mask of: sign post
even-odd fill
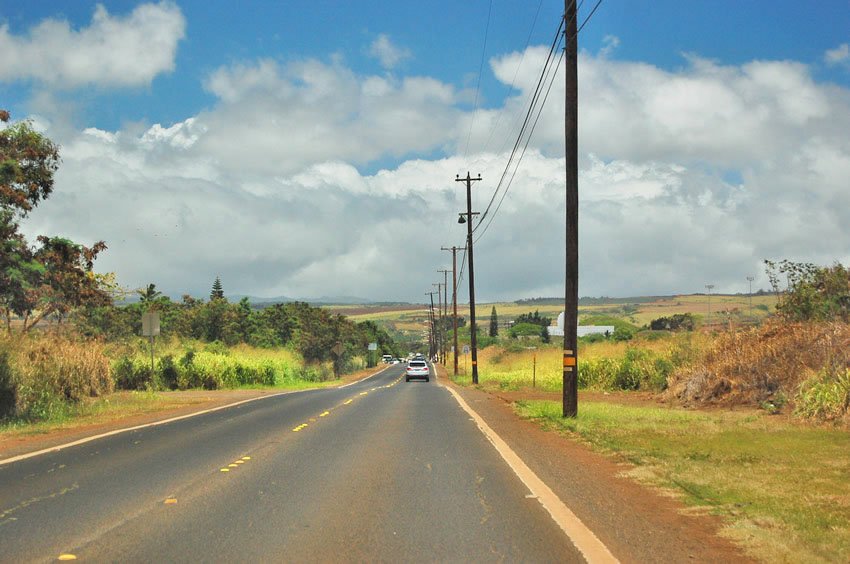
[[[160,317],[158,312],[153,312],[149,311],[142,314],[142,336],[146,336],[149,337],[151,360],[151,374],[153,377],[154,369],[154,337],[160,334]]]
[[[376,342],[368,343],[369,358],[370,362],[369,366],[377,366],[377,361],[374,351],[377,351],[378,344]]]

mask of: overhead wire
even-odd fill
[[[484,224],[484,229],[473,242],[477,242],[484,234],[492,223],[495,213],[499,210],[512,183],[521,161],[530,142],[531,137],[541,114],[544,106],[552,87],[557,70],[552,75],[545,95],[542,102],[537,109],[537,114],[526,138],[524,146],[516,163],[512,173],[507,183],[502,191],[502,195],[492,215],[489,214],[490,209],[498,194],[501,189],[516,153],[516,148],[521,141],[524,133],[522,128],[517,138],[514,149],[509,157],[508,161],[491,199],[485,211],[479,219],[473,231],[474,232]],[[590,13],[576,31],[576,36],[590,20],[593,15],[601,4],[602,0],[597,1]],[[547,58],[541,77],[552,68],[549,64],[551,58]],[[535,90],[535,97],[532,98],[532,104],[529,108],[529,116],[533,109],[533,105],[539,98],[539,92]],[[558,69],[563,58],[563,50],[554,68]],[[563,16],[560,22],[558,34],[560,35],[564,22]],[[565,38],[566,32],[561,36]],[[553,51],[550,48],[550,56]],[[539,87],[540,81],[537,82]],[[524,123],[523,128],[527,125]],[[571,40],[575,38],[568,38]],[[483,223],[487,220],[486,224]]]
[[[504,182],[511,164],[521,143],[540,96],[541,88],[549,71],[554,51],[562,36],[561,30],[564,26],[564,19],[561,18],[558,29],[555,34],[554,38],[533,94],[529,103],[528,109],[513,148],[509,156],[507,164],[499,180],[491,198],[473,231],[482,223],[487,216]]]
[[[532,37],[543,1],[544,0],[540,0],[525,44],[518,64],[516,68],[510,85],[507,90],[506,97],[510,95],[513,92],[517,77],[522,66]],[[483,147],[485,151],[489,146],[501,120],[505,112],[499,112],[493,125],[487,140]]]
[[[466,142],[464,154],[465,158],[467,156],[472,132],[478,107],[478,101],[480,93],[481,75],[482,77],[484,63],[486,56],[487,41],[489,33],[490,22],[491,18],[493,1],[490,0],[482,50],[481,61],[480,63],[478,76],[472,117],[470,121],[470,126]]]

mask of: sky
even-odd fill
[[[482,175],[473,186],[473,211],[486,210],[503,174],[563,12],[563,3],[552,0],[487,0],[408,2],[399,0],[177,1],[64,2],[0,0],[0,106],[60,144],[62,159],[53,194],[21,223],[26,235],[62,235],[87,245],[103,239],[109,247],[95,262],[98,272],[113,272],[129,290],[155,283],[165,294],[207,296],[217,275],[228,295],[309,299],[350,296],[371,300],[423,302],[452,259],[441,247],[464,246],[466,226],[456,223],[467,199],[457,175]],[[581,296],[631,296],[705,292],[732,293],[768,287],[764,259],[850,264],[850,0],[655,1],[603,0],[588,20],[596,1],[579,2],[579,72],[579,292]],[[520,164],[509,170],[510,188],[501,190],[474,242],[477,302],[564,295],[564,90],[562,69],[557,74]],[[468,300],[465,273],[458,300]]]

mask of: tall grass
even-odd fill
[[[672,334],[663,339],[638,339],[628,342],[605,341],[579,344],[579,388],[605,390],[662,390],[666,388],[668,378],[676,368],[688,365],[700,357],[706,346],[707,337],[700,334]],[[533,349],[527,349],[517,345],[505,347],[490,347],[479,351],[479,382],[484,385],[507,390],[516,390],[533,386],[544,391],[559,391],[562,386],[562,349],[556,345]]]
[[[122,389],[160,389],[183,390],[193,388],[213,389],[264,386],[281,386],[307,382],[317,382],[329,380],[333,376],[330,364],[305,365],[299,354],[288,349],[258,349],[244,344],[234,347],[227,347],[219,343],[184,343],[172,341],[162,345],[160,354],[156,356],[152,371],[149,353],[134,343],[118,354],[113,366],[117,386]]]
[[[0,341],[0,418],[16,418],[28,420],[46,419],[60,416],[65,413],[68,404],[78,402],[87,397],[95,397],[112,392],[114,388],[109,362],[103,344],[97,341],[81,340],[62,334],[36,334],[30,335],[19,335],[5,336]]]

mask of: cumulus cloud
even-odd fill
[[[33,213],[25,227],[32,233],[62,233],[82,242],[105,238],[111,249],[98,260],[99,269],[116,271],[123,283],[136,287],[152,281],[170,293],[206,294],[215,275],[220,274],[228,292],[270,296],[358,295],[373,299],[419,300],[433,278],[428,273],[451,260],[439,247],[463,243],[464,229],[455,222],[466,196],[454,175],[480,172],[485,180],[474,185],[473,209],[484,210],[503,169],[526,100],[546,51],[530,47],[520,68],[518,52],[491,60],[495,77],[509,85],[516,78],[517,91],[501,107],[477,113],[469,157],[457,156],[458,139],[465,141],[471,119],[453,88],[432,78],[361,76],[338,63],[256,61],[217,69],[205,84],[219,102],[206,111],[175,124],[158,124],[141,131],[86,130],[63,142],[63,161],[53,196]],[[719,291],[743,291],[751,274],[765,288],[760,260],[778,257],[816,262],[849,261],[850,192],[845,189],[850,172],[850,91],[816,82],[804,64],[760,60],[733,67],[692,56],[676,71],[584,53],[580,61],[580,291],[582,295],[627,295],[702,291],[709,282]],[[476,293],[483,301],[563,293],[564,231],[563,87],[557,81],[528,151],[492,226],[476,244]],[[362,165],[396,157],[399,164],[368,174]]]
[[[452,86],[428,77],[406,77],[401,79],[373,76],[359,76],[349,69],[336,63],[328,64],[314,60],[297,61],[283,66],[268,60],[219,68],[207,79],[206,88],[221,100],[215,109],[197,116],[206,131],[194,147],[198,152],[214,156],[226,167],[241,171],[247,169],[266,173],[287,174],[326,160],[341,160],[360,166],[383,156],[402,157],[417,152],[429,152],[440,148],[454,132],[459,111],[456,107],[457,94]]]
[[[3,55],[3,64],[0,68],[0,81],[29,79],[58,88],[72,88],[88,85],[112,87],[125,87],[147,85],[160,73],[172,71],[178,42],[184,37],[186,22],[179,8],[169,1],[156,4],[140,4],[128,16],[112,16],[102,4],[97,6],[88,27],[76,30],[65,20],[46,19],[20,36],[10,33],[8,25],[0,26],[0,51]]]
[[[827,63],[832,65],[846,63],[850,60],[850,44],[844,43],[833,49],[825,51],[824,58]]]
[[[368,52],[372,57],[376,58],[385,69],[390,70],[396,67],[402,61],[410,58],[411,54],[409,50],[395,45],[386,34],[380,34],[370,45]]]

